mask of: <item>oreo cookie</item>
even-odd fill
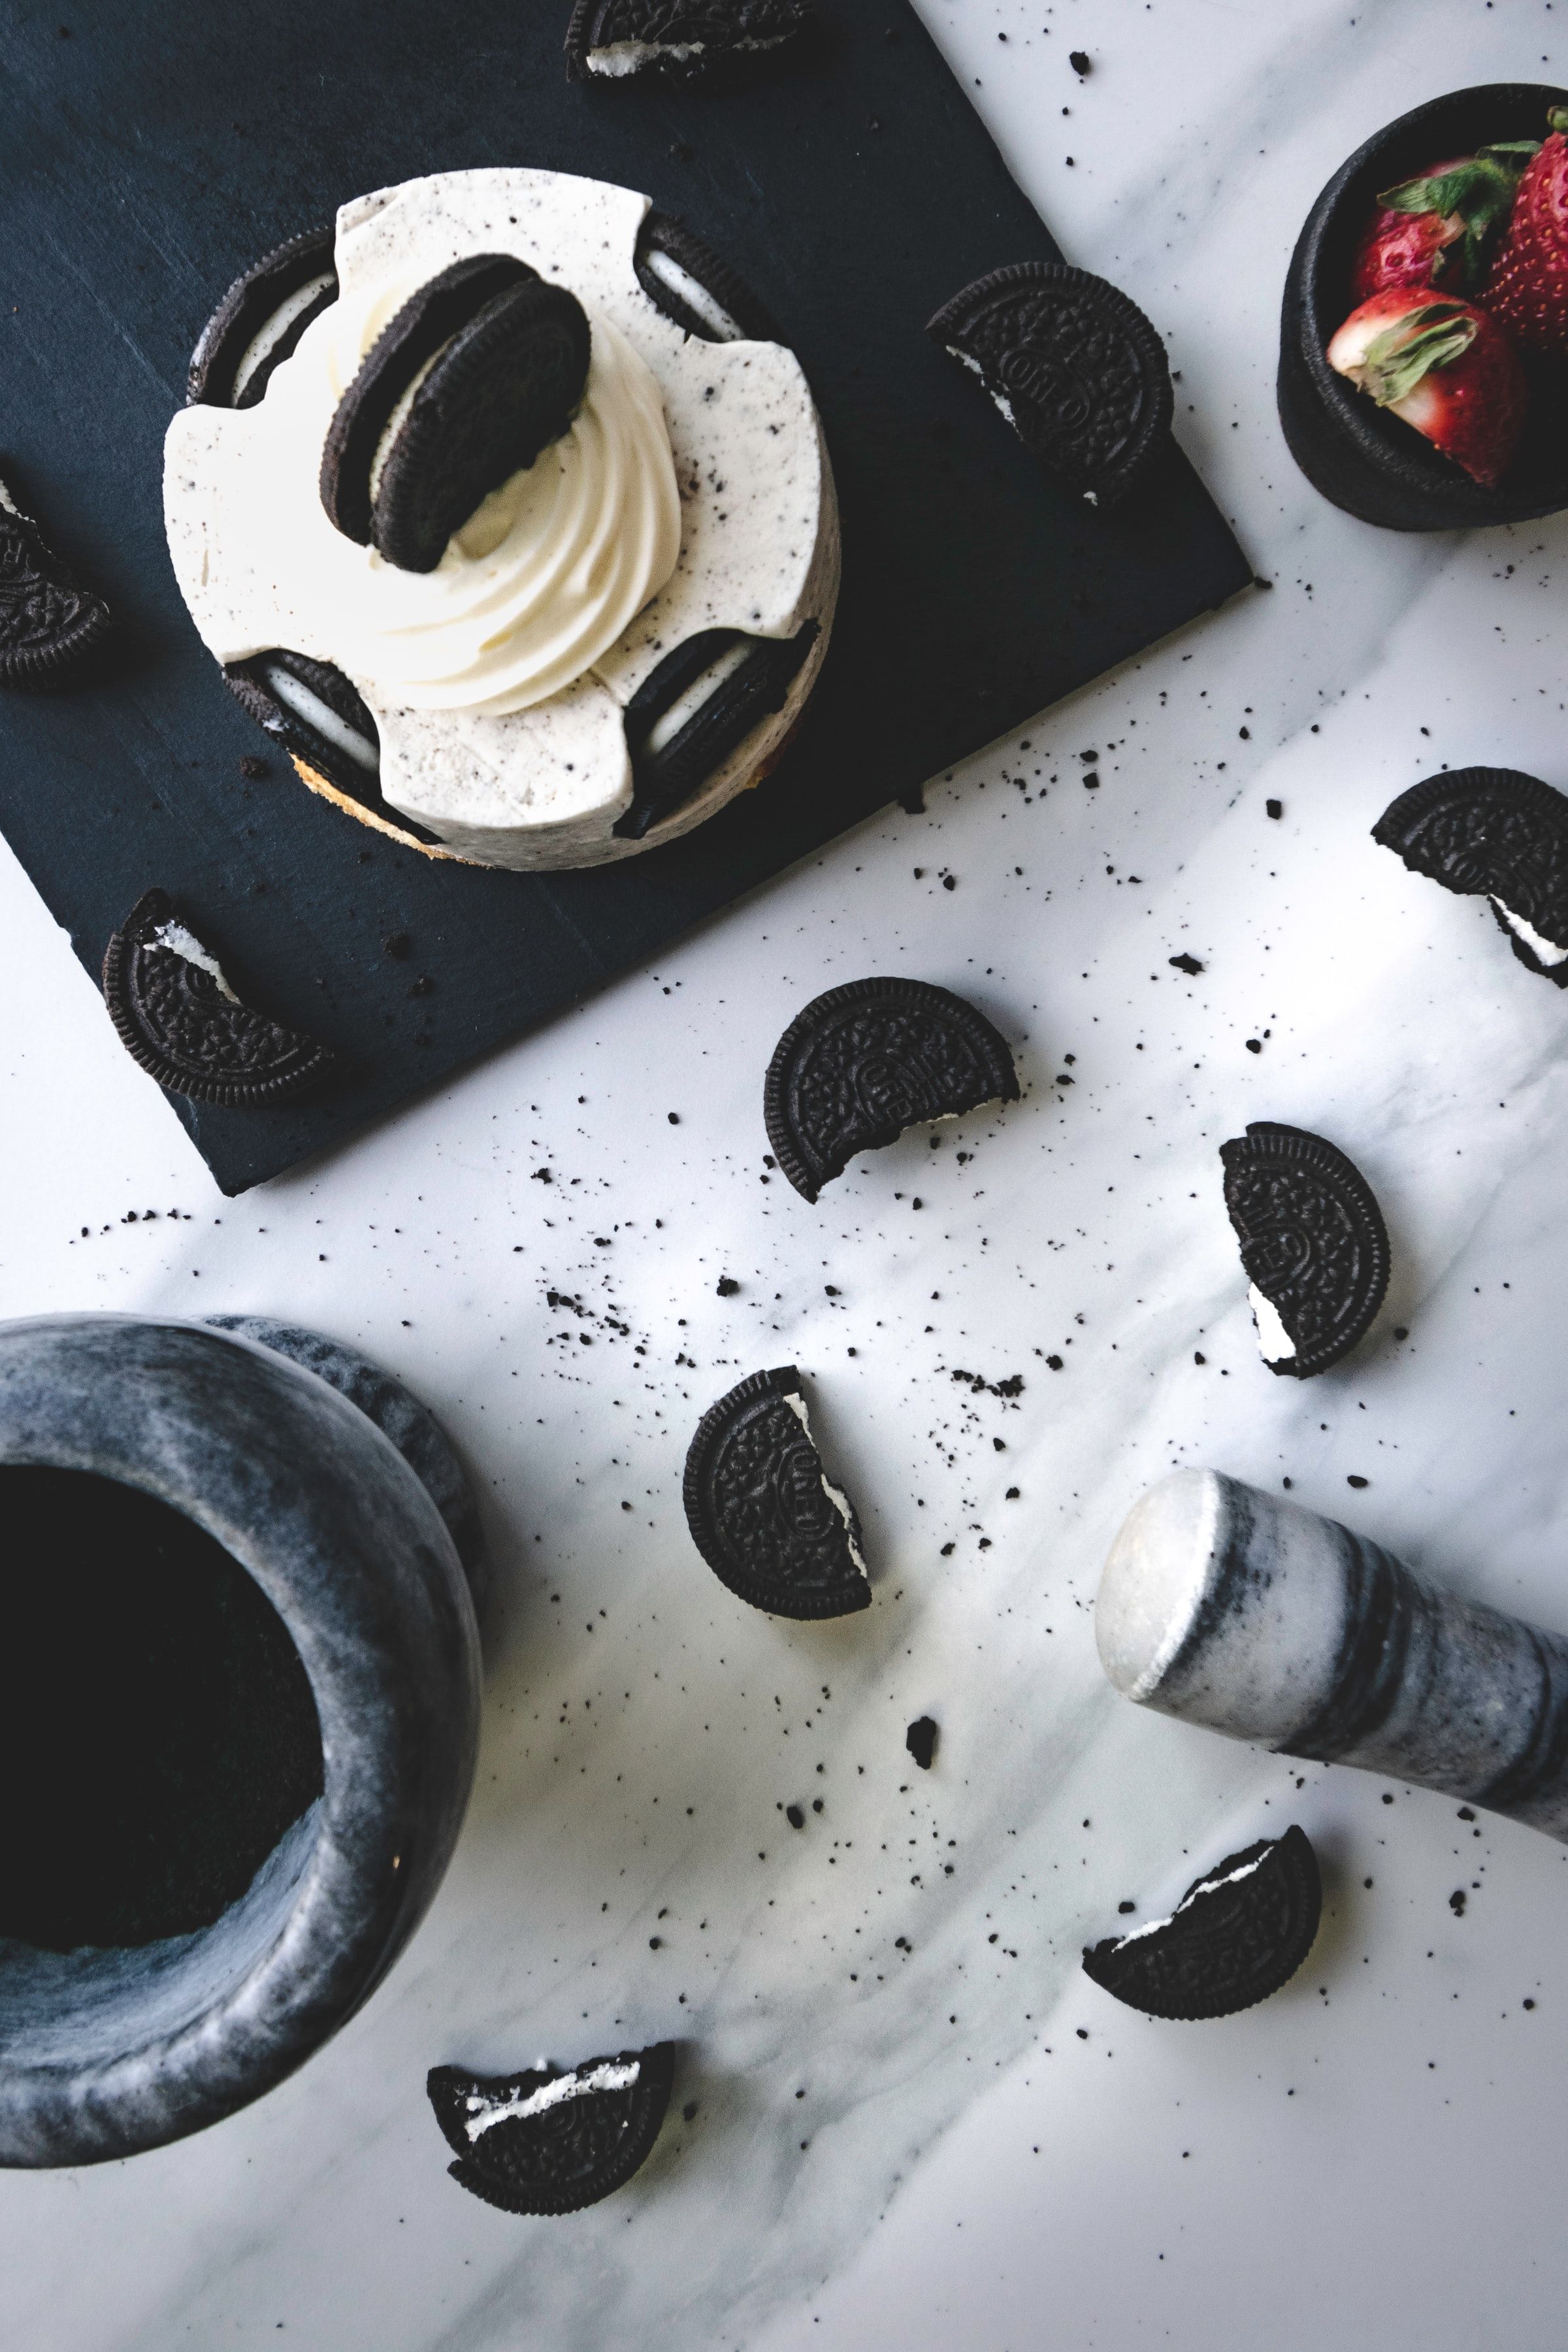
[[[496,2208],[520,2215],[563,2215],[599,2202],[628,2181],[651,2153],[667,2110],[673,2081],[675,2044],[666,2042],[644,2049],[593,2059],[567,2071],[547,2064],[512,2075],[480,2077],[447,2064],[431,2069],[426,2085],[437,2123],[458,2160],[448,2167],[449,2176],[472,2194]]]
[[[819,634],[819,624],[811,619],[791,639],[763,639],[724,629],[700,632],[662,658],[625,709],[625,726],[633,774],[633,798],[613,829],[618,837],[638,839],[681,807],[768,717],[781,709]]]
[[[1226,1207],[1239,1243],[1263,1359],[1273,1372],[1306,1378],[1327,1370],[1352,1349],[1370,1328],[1384,1298],[1390,1274],[1390,1249],[1384,1219],[1370,1187],[1351,1160],[1325,1139],[1288,1126],[1258,1121],[1221,1146]]]
[[[858,1520],[847,1497],[829,1482],[812,1440],[799,1374],[792,1366],[758,1372],[738,1384],[703,1415],[688,1453],[683,1481],[683,1504],[693,1540],[715,1574],[737,1597],[767,1612],[805,1622],[843,1616],[868,1607],[872,1594],[861,1551]]]
[[[0,685],[33,690],[54,690],[76,684],[91,670],[110,628],[110,615],[103,600],[80,583],[68,565],[47,545],[36,523],[18,510],[0,481]]]
[[[337,1066],[337,1057],[317,1039],[255,1011],[237,996],[210,950],[179,920],[169,895],[156,887],[144,894],[109,944],[103,965],[103,994],[117,1032],[132,1058],[169,1091],[200,1101],[235,1108],[278,1106],[318,1088]]]
[[[487,496],[566,430],[587,383],[591,339],[588,320],[577,298],[512,256],[479,254],[454,262],[410,298],[378,338],[338,405],[325,440],[319,482],[322,505],[335,528],[361,544],[372,544],[398,569],[425,573],[436,568],[448,542]]]
[[[336,667],[281,647],[224,667],[225,681],[242,708],[295,761],[330,787],[333,795],[351,801],[389,827],[423,845],[437,845],[437,838],[385,803],[380,788],[380,744],[375,720],[348,677]]]
[[[1085,1948],[1082,1965],[1087,1975],[1114,1998],[1152,2016],[1180,2021],[1225,2017],[1255,2005],[1282,1989],[1307,1958],[1316,1937],[1321,1912],[1321,1880],[1315,1852],[1302,1829],[1292,1824],[1279,1840],[1263,1840],[1226,1859],[1190,1887],[1170,1917]]]
[[[1408,867],[1458,894],[1485,896],[1517,959],[1561,988],[1568,985],[1568,797],[1524,772],[1474,767],[1434,775],[1398,796],[1372,829],[1373,839],[1400,856]]]
[[[259,403],[275,369],[292,353],[308,327],[338,298],[334,230],[329,225],[281,244],[235,280],[204,328],[191,356],[187,378],[187,404],[244,408]]]
[[[618,81],[650,76],[684,82],[718,79],[731,81],[768,69],[801,47],[816,24],[811,0],[575,0],[564,44],[569,75],[579,80]]]
[[[862,1150],[886,1146],[914,1123],[963,1115],[990,1102],[1016,1100],[1019,1088],[1011,1052],[997,1030],[970,1004],[944,989],[912,979],[878,977],[847,983],[814,999],[786,1029],[772,1056],[764,1086],[764,1119],[772,1149],[787,1181],[809,1202]]]
[[[944,305],[927,324],[930,336],[980,375],[986,390],[1024,443],[1069,489],[1106,509],[1127,499],[1148,477],[1168,446],[1174,402],[1163,339],[1135,303],[1104,279],[1063,264],[1026,263],[1000,268],[975,281]]]
[[[642,223],[634,252],[634,268],[641,288],[657,308],[685,333],[708,341],[784,341],[769,314],[739,275],[697,236],[670,215],[651,209]]]

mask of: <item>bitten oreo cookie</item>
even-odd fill
[[[493,488],[533,463],[542,449],[565,431],[587,382],[591,338],[587,317],[575,295],[546,281],[517,257],[479,253],[452,263],[410,299],[378,338],[337,407],[323,448],[320,484],[322,505],[335,528],[361,544],[374,544],[391,564],[417,573],[435,570],[450,539]]]
[[[784,340],[767,311],[736,271],[678,219],[652,209],[642,222],[634,253],[634,268],[641,288],[664,315],[688,334],[710,341]]]
[[[688,1452],[682,1497],[692,1539],[718,1577],[737,1597],[770,1613],[805,1621],[847,1615],[870,1605],[871,1591],[861,1554],[859,1523],[847,1496],[828,1481],[810,1433],[799,1374],[790,1366],[759,1372],[737,1385],[704,1414]]]
[[[1108,281],[1063,264],[1026,263],[996,269],[952,298],[928,323],[928,334],[975,372],[1024,444],[1071,489],[1105,509],[1133,493],[1168,445],[1173,403],[1167,357],[1161,337],[1136,304]]]
[[[156,888],[146,892],[109,943],[103,968],[103,993],[116,1030],[131,1056],[170,1091],[201,1101],[236,1108],[279,1105],[317,1088],[336,1066],[336,1056],[318,1040],[251,1009],[237,996],[210,951],[180,922],[168,894]]]
[[[478,2077],[450,2065],[437,2066],[427,2075],[426,2090],[437,2124],[458,2160],[448,2167],[449,2176],[477,2197],[504,2210],[521,2215],[563,2215],[603,2200],[632,2178],[652,2150],[668,2107],[673,2080],[674,2043],[663,2042],[642,2050],[592,2059],[568,2071],[547,2065],[512,2076]]]
[[[862,1150],[887,1146],[912,1124],[965,1113],[989,1102],[1016,1100],[1019,1090],[1011,1052],[997,1030],[972,1006],[944,989],[914,980],[878,977],[846,984],[813,1000],[791,1024],[773,1052],[764,1086],[764,1118],[771,1145],[787,1181],[809,1202]]]
[[[649,75],[675,80],[732,79],[764,70],[801,47],[815,23],[810,0],[575,0],[564,43],[569,74],[581,80],[620,80]]]
[[[1458,894],[1485,896],[1516,957],[1530,970],[1568,987],[1568,797],[1525,772],[1476,767],[1433,775],[1398,796],[1372,829],[1374,841],[1398,854],[1408,867]]]
[[[261,400],[274,370],[292,352],[308,327],[338,296],[333,229],[330,225],[279,245],[235,280],[202,331],[190,359],[186,404],[246,408]]]
[[[83,585],[46,543],[35,521],[19,512],[0,481],[0,686],[48,691],[76,684],[91,669],[110,627],[110,611],[102,599]]]
[[[625,726],[633,774],[633,800],[613,828],[618,837],[639,839],[689,800],[767,717],[780,711],[820,632],[814,619],[787,640],[761,639],[729,630],[701,631],[666,656],[626,706]]]
[[[1390,1244],[1377,1201],[1357,1168],[1341,1150],[1319,1136],[1287,1126],[1260,1121],[1221,1146],[1225,1200],[1251,1287],[1251,1301],[1264,1360],[1274,1372],[1309,1378],[1338,1362],[1366,1335],[1383,1302],[1390,1275]]]
[[[1180,2021],[1218,2018],[1252,2007],[1283,1988],[1310,1954],[1321,1916],[1321,1883],[1316,1855],[1303,1830],[1293,1824],[1278,1840],[1263,1840],[1227,1858],[1192,1885],[1169,1918],[1101,1942],[1083,1952],[1084,1971],[1114,1998],[1150,2015]]]

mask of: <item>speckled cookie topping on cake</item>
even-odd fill
[[[165,509],[175,572],[204,641],[227,669],[295,655],[338,670],[374,723],[379,802],[458,856],[518,867],[584,865],[633,854],[697,824],[776,760],[816,681],[831,626],[838,578],[837,506],[816,415],[797,360],[778,343],[752,339],[756,308],[735,285],[705,286],[700,245],[647,234],[647,199],[605,184],[543,172],[492,170],[437,174],[361,199],[340,212],[331,259],[336,292],[272,367],[260,400],[237,407],[215,396],[227,366],[203,378],[213,389],[173,421],[166,447]],[[658,740],[628,738],[635,698],[668,657],[721,631],[724,646],[682,688],[683,709],[653,716]],[[748,686],[652,777],[647,766],[758,646]],[[667,273],[657,300],[644,282],[656,263]]]

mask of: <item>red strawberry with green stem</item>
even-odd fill
[[[1508,219],[1525,164],[1538,152],[1538,142],[1531,141],[1487,146],[1474,155],[1434,163],[1424,173],[1378,195],[1378,209],[1363,233],[1352,268],[1352,292],[1358,303],[1379,291],[1396,287],[1437,285],[1458,295],[1471,295],[1479,284],[1488,247]]]
[[[1384,407],[1405,420],[1486,488],[1494,488],[1511,462],[1523,425],[1528,393],[1523,369],[1510,341],[1490,318],[1471,304],[1419,288],[1388,289],[1358,306],[1327,346],[1328,362]]]
[[[1568,355],[1568,109],[1557,108],[1549,113],[1550,134],[1522,175],[1504,236],[1495,257],[1481,299],[1522,350],[1542,354]]]

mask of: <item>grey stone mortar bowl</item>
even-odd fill
[[[1426,103],[1380,130],[1347,160],[1321,191],[1301,231],[1289,265],[1283,295],[1277,399],[1283,433],[1296,464],[1325,498],[1364,522],[1405,531],[1433,531],[1499,525],[1538,518],[1568,507],[1568,401],[1561,374],[1531,363],[1531,412],[1520,454],[1498,488],[1485,489],[1400,419],[1385,414],[1328,365],[1325,346],[1352,309],[1351,273],[1356,245],[1378,194],[1448,156],[1464,154],[1489,142],[1546,137],[1548,109],[1568,103],[1568,94],[1555,86],[1508,83],[1462,89]]]
[[[256,2098],[296,2068],[356,2011],[385,1975],[432,1901],[457,1841],[474,1771],[479,1705],[479,1646],[469,1577],[479,1556],[472,1501],[458,1461],[432,1417],[399,1384],[331,1341],[257,1318],[217,1318],[220,1327],[111,1315],[45,1317],[0,1326],[0,1471],[88,1472],[168,1504],[222,1544],[280,1616],[307,1676],[321,1738],[321,1794],[283,1834],[239,1898],[197,1931],[122,1948],[43,1948],[0,1938],[0,2166],[48,2168],[119,2158],[199,2130]],[[38,1575],[42,1564],[16,1545],[6,1574]],[[69,1656],[37,1662],[69,1692]]]

